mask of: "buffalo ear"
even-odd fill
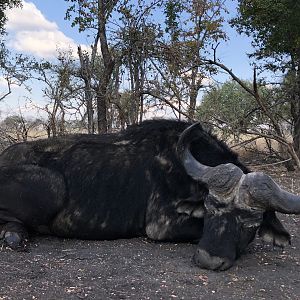
[[[178,203],[177,202],[176,209],[177,213],[181,214],[185,214],[192,217],[197,218],[203,218],[205,211],[204,204],[190,200],[183,200]]]
[[[277,246],[283,248],[286,246],[291,244],[291,236],[281,223],[277,218],[274,211],[273,212],[268,211],[264,213],[264,218],[259,228],[258,233],[259,237],[263,239],[264,241],[269,243],[273,243],[274,246]]]

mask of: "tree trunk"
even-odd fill
[[[107,133],[108,126],[107,117],[107,108],[106,95],[106,91],[107,87],[106,84],[102,84],[104,85],[100,85],[99,89],[97,92],[97,117],[98,133]]]
[[[61,112],[61,117],[59,127],[59,135],[65,135],[66,133],[65,115],[65,111],[62,105]]]
[[[104,68],[103,75],[101,79],[101,83],[99,84],[99,88],[97,92],[97,113],[98,133],[107,133],[107,89],[113,72],[114,64],[115,63],[113,59],[110,51],[108,45],[106,33],[106,7],[107,3],[103,0],[98,0],[98,34],[100,42],[101,52],[103,58]]]
[[[49,125],[45,125],[47,134],[47,138],[51,138],[51,129]]]
[[[56,123],[55,116],[56,115],[50,117],[50,125],[49,123],[51,131],[52,132],[52,136],[55,137],[57,136],[57,132]]]
[[[198,92],[192,85],[190,92],[189,99],[189,103],[188,114],[190,118],[190,119],[194,119],[196,106],[196,103]]]
[[[141,101],[141,94],[140,81],[139,66],[140,62],[136,62],[134,66],[134,103],[133,101],[134,109],[134,123],[138,123],[139,117],[139,112]]]
[[[93,107],[93,98],[90,84],[91,83],[87,82],[85,84],[85,94],[87,110],[88,128],[88,133],[93,134],[95,131],[94,125],[94,121],[93,116],[94,116]]]
[[[188,114],[190,118],[190,119],[194,119],[195,115],[196,103],[199,89],[201,85],[202,84],[196,81],[198,81],[197,79],[198,71],[197,67],[193,67],[195,68],[192,68],[191,82],[189,94],[189,103]]]
[[[85,99],[87,111],[88,125],[88,133],[94,133],[94,129],[93,110],[93,106],[92,101],[93,99],[91,83],[91,75],[93,67],[93,62],[94,58],[92,56],[91,62],[88,57],[88,56],[83,54],[82,51],[81,47],[79,45],[78,50],[78,55],[80,60],[80,64],[81,70],[80,69],[81,76],[84,81],[85,85],[84,89],[85,91]]]
[[[292,65],[290,74],[292,79],[291,99],[291,113],[293,120],[294,125],[293,128],[293,145],[292,145],[296,156],[300,159],[300,68],[300,54],[297,56],[291,55],[291,59]]]
[[[293,145],[296,153],[299,158],[300,158],[300,70],[296,70],[294,71],[295,75],[295,87],[293,91],[293,101],[292,101],[294,105],[291,106],[292,110],[292,115],[294,120],[293,137]],[[297,67],[300,68],[300,62]]]
[[[297,118],[294,119],[293,137],[293,145],[296,153],[299,158],[300,156],[300,113],[298,113]]]

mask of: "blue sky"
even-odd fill
[[[249,65],[249,61],[246,54],[252,51],[251,42],[249,38],[240,35],[233,29],[226,25],[226,31],[228,32],[230,39],[229,41],[220,45],[219,54],[220,59],[233,69],[237,74],[245,79],[252,77],[252,71]],[[79,34],[75,28],[71,28],[69,21],[64,20],[65,12],[69,4],[68,2],[61,0],[32,0],[31,2],[40,10],[47,19],[56,23],[61,31],[79,43],[85,43],[86,41],[83,34]],[[232,0],[227,0],[226,5],[229,11],[228,19],[236,14],[236,1]]]
[[[52,59],[56,54],[57,47],[64,48],[72,47],[76,50],[78,44],[86,45],[88,41],[83,33],[79,34],[76,28],[72,28],[69,21],[64,20],[65,13],[69,3],[63,0],[32,0],[30,1],[24,1],[23,10],[15,9],[8,12],[8,18],[7,28],[8,34],[7,41],[7,45],[11,50],[36,56],[38,58]],[[243,79],[250,79],[252,75],[252,71],[246,53],[252,52],[251,43],[248,37],[238,35],[233,28],[226,26],[226,30],[229,36],[230,40],[221,44],[218,50],[218,56],[222,62],[234,71],[237,75]],[[24,102],[24,97],[26,93],[23,88],[18,88],[13,91],[13,95],[6,100],[5,103],[0,103],[0,110],[7,111],[15,109],[16,104]],[[227,0],[227,5],[229,12],[229,18],[235,15],[236,9],[236,2],[233,0]],[[30,97],[35,101],[40,101],[42,95],[37,85]],[[227,76],[219,76],[218,79],[225,81]]]

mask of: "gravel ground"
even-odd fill
[[[283,222],[292,235],[292,245],[283,250],[265,243],[258,238],[250,245],[246,254],[240,258],[232,268],[224,272],[216,272],[203,270],[193,265],[191,258],[196,245],[189,244],[154,243],[144,238],[110,241],[92,241],[68,240],[45,236],[31,238],[30,252],[15,252],[3,247],[0,250],[0,299],[300,299],[300,217],[279,215]],[[278,169],[267,170],[283,186],[289,190],[300,194],[300,173],[287,173]]]

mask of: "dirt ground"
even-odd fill
[[[110,241],[90,241],[68,240],[51,237],[32,237],[30,251],[21,253],[15,252],[3,247],[0,250],[0,299],[248,299],[300,299],[300,217],[293,215],[289,216],[279,215],[283,222],[292,235],[292,245],[283,250],[268,244],[257,238],[249,247],[247,253],[239,259],[232,268],[224,272],[216,272],[203,270],[193,265],[191,258],[196,245],[189,244],[154,243],[144,238]],[[292,192],[300,194],[300,173],[288,173],[279,167],[266,169],[277,181],[281,185]]]

